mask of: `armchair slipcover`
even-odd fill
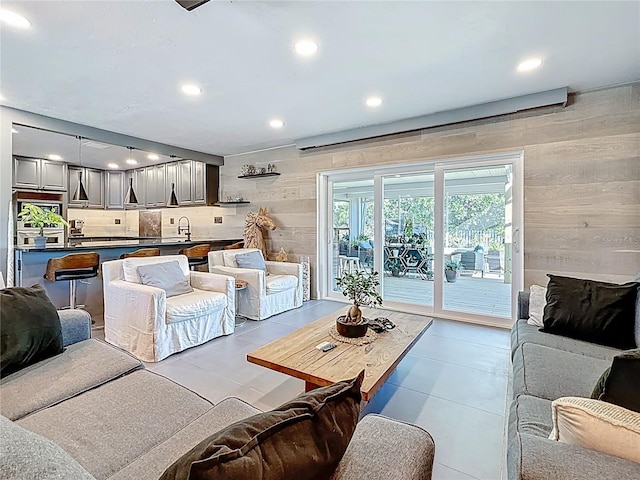
[[[215,273],[232,276],[238,279],[245,280],[248,284],[247,288],[239,292],[238,307],[238,314],[254,320],[263,320],[279,313],[302,306],[303,300],[302,265],[297,263],[265,261],[269,275],[266,275],[264,271],[256,269],[238,268],[235,258],[236,255],[261,250],[249,248],[245,249],[223,250],[210,252],[208,257],[209,271]]]
[[[142,361],[157,362],[172,354],[203,343],[219,336],[233,334],[235,325],[235,281],[232,277],[204,272],[194,272],[189,270],[187,257],[183,255],[168,255],[159,257],[133,258],[103,262],[102,267],[103,275],[105,340],[129,352]],[[188,280],[193,292],[167,298],[165,290],[142,284],[136,269],[140,266],[178,260],[180,268]]]

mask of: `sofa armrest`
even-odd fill
[[[269,273],[279,275],[291,275],[295,276],[299,279],[303,278],[302,277],[302,265],[298,263],[283,262],[269,261],[265,261]]]
[[[429,433],[417,426],[397,421],[380,415],[371,414],[364,417],[358,424],[351,441],[331,480],[431,480],[435,448],[434,440]]]
[[[248,284],[249,288],[252,292],[252,296],[258,295],[265,295],[266,293],[265,273],[261,270],[232,267],[222,266],[214,266],[210,265],[208,270],[212,273],[216,273],[222,275],[232,276],[236,279],[245,280]]]
[[[160,288],[119,280],[114,280],[104,287],[104,307],[105,337],[114,329],[123,331],[130,327],[147,332],[154,332],[157,326],[165,325],[166,307],[166,292]]]
[[[191,271],[190,274],[190,283],[192,287],[197,289],[218,292],[228,294],[230,289],[235,290],[235,280],[232,276],[206,272]]]
[[[529,291],[518,291],[517,315],[516,319],[529,319]]]
[[[60,320],[64,347],[91,338],[91,315],[86,311],[78,309],[69,309],[67,310],[59,310],[58,313]]]

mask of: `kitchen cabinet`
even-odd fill
[[[183,160],[178,162],[178,170],[176,190],[176,194],[178,199],[179,205],[193,205],[192,176],[192,160]]]
[[[147,207],[162,207],[166,205],[165,188],[165,172],[166,168],[164,164],[146,167],[145,172],[146,196],[146,201],[145,203]]]
[[[72,166],[68,166],[68,178],[69,206],[78,206],[88,208],[105,208],[104,191],[103,171],[98,169],[80,167]],[[72,198],[78,186],[80,176],[82,176],[82,182],[88,197],[88,201],[74,201]]]
[[[18,157],[14,157],[13,174],[13,186],[16,188],[57,191],[66,191],[67,187],[67,164],[49,160],[32,158]]]
[[[124,209],[125,181],[125,173],[121,171],[105,171],[105,209]]]
[[[206,164],[202,162],[187,160],[177,162],[177,171],[176,194],[178,199],[179,205],[214,205],[218,200],[219,174],[218,166]],[[167,195],[167,199],[170,192],[170,186],[171,182],[167,179],[168,188]]]

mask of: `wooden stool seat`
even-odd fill
[[[122,259],[133,257],[145,257],[160,256],[160,248],[143,248],[132,252],[124,253],[119,258]]]
[[[100,257],[98,253],[92,252],[88,253],[83,253],[71,254],[57,258],[52,258],[48,260],[44,278],[50,281],[70,281],[70,308],[76,308],[76,280],[92,278],[97,276],[100,263]]]
[[[178,253],[187,257],[189,265],[192,270],[195,270],[197,266],[204,265],[208,264],[208,254],[210,250],[210,244],[199,244],[185,249],[181,249]]]

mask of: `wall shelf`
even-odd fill
[[[279,176],[282,174],[275,172],[268,172],[270,173],[259,174],[247,175],[242,175],[237,177],[241,179],[255,178],[266,177],[275,176]]]
[[[218,202],[214,203],[214,206],[224,207],[227,206],[241,205],[250,204],[250,202],[248,201],[232,201],[228,202]]]

